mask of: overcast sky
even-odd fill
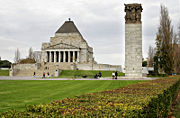
[[[174,26],[175,31],[177,28],[177,24],[180,23],[180,0],[0,0],[0,54],[1,58],[9,60],[13,62],[14,60],[15,51],[18,47],[21,53],[21,58],[25,58],[28,54],[28,51],[31,46],[35,50],[41,50],[41,46],[42,42],[50,42],[50,37],[54,36],[56,31],[68,18],[72,19],[83,36],[90,46],[93,47],[95,60],[99,63],[115,64],[119,64],[124,65],[125,41],[125,22],[124,18],[125,14],[124,9],[124,3],[141,3],[143,8],[142,16],[143,34],[143,57],[146,59],[149,45],[155,46],[155,40],[157,29],[159,24],[160,6],[162,4],[168,8],[170,17]]]

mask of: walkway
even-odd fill
[[[0,80],[114,80],[112,78],[108,77],[98,79],[90,78],[78,78],[74,79],[70,78],[45,78],[45,79],[41,77],[20,77],[16,76],[12,77],[6,76],[0,76]],[[118,80],[150,80],[159,79],[157,78],[144,77],[140,78],[130,78],[122,77],[118,77],[117,81]]]

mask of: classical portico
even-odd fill
[[[66,49],[62,50],[47,50],[45,51],[47,56],[47,62],[62,63],[66,62],[69,63],[74,62],[72,63],[77,62],[79,62],[79,50],[77,49]]]

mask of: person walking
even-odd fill
[[[33,77],[37,76],[36,75],[36,72],[34,72]]]
[[[118,73],[116,70],[115,75],[115,79],[117,79]]]
[[[45,72],[43,72],[43,78],[45,78]]]
[[[49,72],[47,72],[47,76],[49,79],[50,75]]]
[[[116,78],[115,77],[115,73],[113,71],[112,75],[112,79]]]
[[[100,71],[99,72],[98,74],[99,78],[103,76],[102,75]]]
[[[98,75],[96,73],[94,77],[96,79],[98,79]]]

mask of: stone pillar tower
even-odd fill
[[[125,72],[126,70],[125,75],[127,77],[142,77],[142,28],[141,15],[142,9],[143,11],[141,4],[125,4],[125,10],[126,14],[125,19]]]

